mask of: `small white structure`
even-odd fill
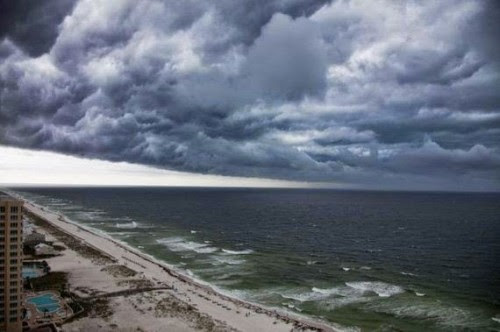
[[[35,255],[52,255],[56,254],[56,253],[55,249],[51,246],[44,243],[39,243],[41,244],[38,244],[34,247],[35,251]]]

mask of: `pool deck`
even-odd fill
[[[43,291],[41,292],[29,292],[25,294],[25,302],[28,313],[29,318],[27,319],[28,325],[32,328],[45,324],[50,323],[62,323],[65,319],[69,317],[73,314],[72,310],[66,302],[60,295],[57,291]],[[35,304],[28,302],[29,299],[45,295],[51,294],[58,301],[60,308],[57,312],[44,314],[43,312],[40,312]]]

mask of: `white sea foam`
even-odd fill
[[[117,228],[124,229],[134,229],[138,227],[138,224],[134,221],[133,221],[129,223],[119,223],[115,224],[116,229]]]
[[[346,272],[350,271],[350,268],[346,267],[342,267],[342,270]]]
[[[415,292],[415,295],[421,297],[425,296],[425,294],[423,293]]]
[[[372,292],[376,293],[379,297],[388,297],[399,294],[404,292],[404,289],[399,286],[395,285],[388,284],[383,282],[369,282],[363,281],[361,282],[346,282],[345,284],[351,288],[365,292]]]
[[[323,309],[330,310],[334,310],[340,307],[351,305],[357,303],[363,303],[371,301],[372,299],[368,297],[364,296],[354,295],[356,296],[340,296],[332,297],[319,301],[319,303]]]
[[[223,252],[227,254],[234,255],[245,255],[252,254],[254,251],[251,249],[239,250],[241,251],[234,250],[222,249],[222,253]]]
[[[357,302],[369,301],[369,298],[363,297],[363,292],[355,290],[344,285],[336,287],[328,288],[320,288],[314,287],[310,290],[298,289],[284,289],[268,290],[267,293],[277,293],[283,298],[300,302],[316,302],[321,305],[324,309],[329,310],[341,306]]]
[[[289,293],[287,294],[279,294],[284,298],[294,300],[301,302],[304,302],[314,300],[314,297],[310,295],[312,294],[310,293]]]
[[[376,293],[380,296],[385,296],[392,292],[385,289],[388,287],[381,287],[383,283],[372,285],[359,285],[354,283],[355,288],[348,285],[340,285],[336,287],[324,288],[312,287],[311,291],[307,291],[296,289],[282,290],[278,292],[282,297],[288,299],[300,302],[314,301],[326,310],[333,310],[336,308],[356,303],[361,303],[368,302],[373,300],[373,296],[369,296],[367,289],[377,289],[378,292],[372,291]]]
[[[126,231],[122,231],[120,232],[113,232],[113,236],[127,237],[133,235],[135,234],[132,232]]]
[[[499,323],[500,323],[500,318],[494,317],[491,318],[491,319],[496,322]]]
[[[102,216],[106,213],[103,211],[80,211],[76,213],[76,215],[77,217],[85,220],[102,220]]]
[[[456,328],[471,330],[478,330],[481,323],[475,314],[463,308],[454,306],[448,303],[434,301],[428,302],[420,298],[419,301],[406,302],[406,303],[393,302],[379,303],[370,305],[369,308],[377,312],[385,313],[405,318],[432,320],[441,325]]]
[[[274,291],[284,298],[294,300],[300,302],[312,301],[316,301],[327,298],[333,294],[326,290],[320,289],[313,287],[311,291],[307,291],[296,289],[283,289],[279,288]]]
[[[54,203],[54,202],[49,204],[52,206],[57,207],[64,207],[70,205],[67,203],[60,202]]]
[[[157,239],[157,243],[164,245],[172,251],[177,252],[182,252],[191,251],[202,254],[207,254],[216,252],[219,249],[215,247],[211,247],[206,244],[187,240],[181,237],[169,237],[171,238]]]
[[[340,288],[336,287],[327,289],[323,289],[315,287],[314,288],[313,286],[312,291],[318,293],[325,295],[328,295],[337,294]]]
[[[214,260],[212,263],[214,265],[224,264],[233,265],[238,265],[242,264],[246,262],[244,259],[239,259],[235,257],[226,256],[220,255],[215,255],[213,256]]]
[[[333,296],[335,297],[339,297],[358,298],[363,296],[364,292],[364,291],[343,285],[343,286],[334,287],[326,289],[323,289],[314,287],[313,286],[312,291],[316,293],[322,294],[324,298]]]

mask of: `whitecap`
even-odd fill
[[[284,298],[301,302],[313,301],[319,303],[327,309],[331,309],[340,306],[358,302],[367,301],[368,299],[363,297],[363,292],[358,290],[353,289],[344,285],[343,286],[328,288],[322,288],[312,287],[311,291],[300,291],[291,289],[287,290],[278,291],[279,295]]]
[[[191,230],[191,232],[190,230],[191,234],[195,234],[198,232],[195,230]]]
[[[439,324],[454,327],[459,327],[460,329],[467,328],[475,330],[477,329],[477,321],[475,315],[469,311],[463,308],[453,306],[448,303],[438,302],[425,302],[415,301],[403,304],[401,303],[389,301],[385,303],[375,303],[369,306],[369,308],[377,312],[389,314],[404,318],[432,320]]]
[[[171,238],[157,239],[157,243],[164,245],[172,251],[176,252],[180,252],[193,251],[197,253],[206,254],[213,253],[219,250],[215,247],[211,247],[206,244],[192,241],[188,241],[181,237],[169,237]]]
[[[399,294],[404,292],[404,289],[400,286],[388,284],[383,282],[371,282],[362,281],[358,282],[346,282],[345,284],[351,288],[365,292],[372,292],[376,293],[380,297],[388,297]]]
[[[336,288],[324,289],[319,288],[315,287],[312,287],[312,291],[318,293],[326,295],[336,294],[339,288],[335,287]]]
[[[254,251],[251,249],[247,249],[238,251],[234,250],[222,249],[222,253],[223,252],[227,254],[234,255],[243,255],[252,254]]]
[[[217,255],[213,257],[215,261],[211,263],[216,265],[220,264],[239,265],[244,263],[247,262],[243,259],[233,258],[234,257]]]
[[[87,220],[102,220],[102,216],[106,213],[103,211],[78,211],[76,214],[77,218],[79,218]]]
[[[62,206],[62,207],[66,206],[70,205],[69,204],[61,202],[62,203],[56,202],[58,203],[51,203],[50,205],[57,207]]]
[[[269,293],[275,293],[279,295],[283,298],[292,300],[300,302],[313,301],[319,300],[331,296],[327,292],[322,292],[324,290],[313,287],[311,291],[306,291],[299,289],[289,289],[279,288],[273,289],[266,291]]]
[[[318,293],[323,295],[323,297],[337,296],[346,297],[360,297],[363,295],[364,291],[346,286],[340,286],[338,287],[334,287],[325,289],[314,287],[312,289],[313,292]]]
[[[219,249],[212,247],[207,247],[203,248],[197,250],[193,250],[199,253],[203,253],[207,254],[216,252]]]
[[[289,293],[278,294],[282,297],[286,299],[294,300],[300,302],[312,301],[313,300],[321,298],[317,296],[310,292],[306,292],[296,293],[291,292]]]
[[[129,223],[119,223],[115,224],[116,229],[117,228],[124,229],[134,229],[138,227],[138,224],[134,221],[133,221]]]
[[[341,307],[358,303],[370,302],[370,298],[369,297],[359,296],[353,296],[349,297],[347,296],[345,297],[336,297],[325,299],[327,300],[320,301],[320,305],[325,309],[330,310],[334,310],[340,307]]]
[[[491,318],[491,319],[496,322],[499,323],[500,323],[500,318],[494,317]]]
[[[425,294],[424,293],[416,292],[415,291],[415,295],[421,297],[425,296]]]
[[[342,270],[346,272],[350,271],[350,268],[346,267],[342,267]]]

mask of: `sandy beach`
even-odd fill
[[[51,240],[59,243],[66,248],[59,256],[47,259],[53,272],[67,272],[70,291],[82,298],[98,298],[106,299],[106,306],[83,317],[72,320],[62,326],[63,331],[86,331],[90,330],[109,331],[336,331],[337,329],[325,323],[302,317],[280,310],[250,303],[219,293],[210,287],[182,274],[168,265],[104,235],[96,233],[71,222],[66,217],[29,202],[25,202],[25,209],[34,219],[38,219],[37,228]],[[84,246],[87,250],[79,250]]]

